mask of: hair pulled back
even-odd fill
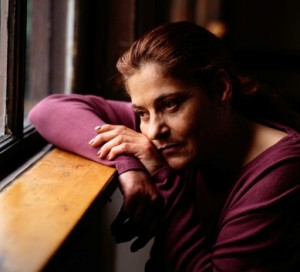
[[[173,78],[189,84],[205,84],[209,82],[216,71],[222,68],[233,77],[231,62],[228,53],[223,45],[221,40],[205,29],[199,26],[189,22],[177,22],[167,24],[157,27],[134,42],[130,48],[120,58],[117,63],[117,69],[122,74],[125,79],[134,73],[146,63],[152,63],[157,64],[165,76]]]
[[[117,63],[117,68],[123,78],[124,81],[142,67],[145,63],[152,63],[156,64],[164,76],[178,80],[185,84],[200,86],[210,98],[215,96],[213,85],[216,74],[221,69],[228,74],[232,87],[232,107],[248,117],[256,119],[257,118],[272,119],[276,121],[281,121],[282,114],[275,114],[274,108],[281,106],[277,98],[270,96],[269,92],[249,77],[243,77],[237,74],[228,51],[222,40],[217,37],[201,26],[188,22],[175,22],[162,25],[145,34],[133,43],[131,47],[120,57]]]

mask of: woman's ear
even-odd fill
[[[217,96],[217,100],[220,106],[224,106],[230,104],[232,95],[232,86],[228,75],[226,71],[222,69],[219,69],[215,76],[214,82],[215,80],[214,85]]]

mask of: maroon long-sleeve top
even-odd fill
[[[275,125],[286,132],[287,136],[266,150],[237,172],[229,173],[226,169],[192,168],[178,173],[167,167],[158,170],[151,178],[165,201],[164,217],[160,228],[156,235],[150,258],[146,265],[146,271],[239,271],[300,271],[300,135],[292,129]],[[107,165],[114,165],[120,173],[131,170],[144,168],[136,158],[124,155],[119,157],[114,161],[101,160],[96,156],[97,150],[87,143],[95,136],[94,128],[104,123],[121,124],[137,130],[138,125],[130,103],[105,100],[99,97],[76,95],[54,95],[47,98],[34,107],[29,116],[31,121],[42,136],[50,142],[59,147]]]

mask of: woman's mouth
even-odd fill
[[[181,146],[180,144],[169,144],[171,145],[167,145],[162,147],[158,149],[160,153],[162,153],[164,155],[171,155],[173,153],[177,152],[178,150]]]

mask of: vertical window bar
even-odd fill
[[[65,56],[66,54],[65,66],[66,64],[65,71],[65,83],[64,90],[67,94],[72,92],[74,66],[73,68],[73,60],[75,52],[74,36],[75,8],[75,0],[68,0],[67,4],[66,35],[66,51]]]
[[[9,7],[8,28],[10,32],[8,36],[8,59],[7,82],[7,132],[17,138],[21,138],[23,135],[24,102],[25,76],[26,39],[26,15],[27,1],[10,0]]]
[[[8,0],[1,0],[0,7],[0,32],[1,36],[0,43],[0,58],[1,62],[0,67],[0,137],[4,136],[5,132],[6,118],[6,101],[7,67],[7,31],[8,9]]]

